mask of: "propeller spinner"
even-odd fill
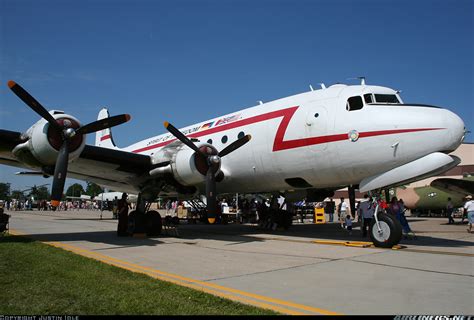
[[[78,135],[83,135],[115,126],[126,122],[130,120],[129,114],[124,114],[92,122],[83,126],[74,125],[69,121],[62,119],[56,119],[34,98],[23,88],[18,84],[10,80],[8,83],[9,88],[27,105],[50,124],[50,128],[54,131],[55,135],[60,136],[58,145],[59,151],[56,161],[52,186],[51,205],[57,207],[62,196],[67,172],[71,144],[74,144],[74,138]]]
[[[218,172],[221,165],[221,158],[233,152],[251,140],[251,135],[247,135],[235,141],[225,148],[216,154],[212,152],[207,153],[203,151],[206,148],[199,148],[187,137],[180,131],[168,122],[164,122],[165,128],[179,140],[205,159],[207,164],[206,181],[207,214],[208,220],[211,224],[215,222],[217,206],[216,196],[216,173]]]

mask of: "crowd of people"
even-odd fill
[[[326,213],[329,217],[328,222],[334,222],[334,215],[337,214],[338,223],[352,235],[352,228],[353,220],[360,223],[362,236],[367,237],[368,231],[373,220],[376,208],[380,211],[390,215],[397,219],[402,227],[402,232],[406,236],[413,232],[405,216],[405,208],[403,200],[393,196],[389,203],[380,198],[376,200],[371,198],[366,193],[363,200],[356,203],[356,209],[353,214],[344,198],[340,198],[340,203],[336,206],[332,197],[326,201],[317,203],[307,203],[303,201],[293,204],[295,207],[302,206],[324,207]],[[236,223],[254,223],[275,225],[275,215],[271,215],[270,211],[286,210],[286,201],[281,197],[276,199],[246,198],[240,198],[237,203],[235,198],[228,202],[225,198],[221,199],[218,204],[218,223],[223,215],[232,211],[236,213]],[[127,200],[126,193],[124,198],[102,203],[93,201],[61,201],[60,206],[56,209],[61,211],[85,209],[92,210],[112,210],[114,218],[119,218],[119,235],[126,233],[124,225],[129,223],[124,221],[128,215],[128,208],[132,206]],[[175,216],[179,207],[193,211],[197,209],[183,201],[175,200],[167,200],[161,208],[166,210],[166,215]],[[471,195],[467,195],[464,207],[461,223],[467,218],[469,226],[467,230],[471,234],[474,221],[474,202]],[[23,210],[33,210],[33,202],[28,199],[22,201],[14,200],[2,202],[2,206],[8,211]],[[454,224],[453,213],[454,209],[451,198],[447,198],[446,210],[449,224]],[[35,207],[39,210],[53,210],[48,200],[42,200],[35,203]]]
[[[112,206],[110,200],[108,204],[105,200],[101,205],[100,201],[60,201],[58,208],[54,208],[51,204],[50,201],[44,200],[33,201],[28,199],[22,200],[13,199],[2,202],[4,207],[7,211],[24,211],[33,210],[44,211],[57,210],[62,211],[83,209],[88,210],[109,210]]]
[[[339,203],[336,207],[332,197],[328,201],[324,202],[325,212],[329,217],[329,222],[333,222],[335,212],[338,216],[338,221],[343,229],[346,229],[351,235],[353,220],[359,222],[361,227],[361,233],[362,237],[367,237],[369,228],[374,218],[375,210],[379,210],[396,218],[401,225],[403,234],[406,236],[411,233],[413,233],[405,216],[405,211],[406,211],[403,200],[393,196],[389,204],[382,199],[375,200],[365,194],[363,200],[356,203],[355,213],[351,213],[350,206],[346,203],[345,198],[341,198]]]

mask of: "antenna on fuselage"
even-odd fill
[[[348,80],[352,80],[359,79],[360,81],[360,85],[366,85],[365,79],[367,79],[363,76],[358,76],[360,77],[348,78],[346,79]]]
[[[311,84],[310,83],[309,87],[311,91],[315,91],[314,90]]]
[[[262,105],[263,103],[264,102],[260,100],[258,101],[259,105]]]
[[[321,89],[326,89],[326,85],[323,83],[319,83],[319,84],[321,87]]]

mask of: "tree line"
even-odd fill
[[[51,195],[49,189],[46,185],[38,186],[33,186],[28,189],[24,190],[11,190],[11,183],[0,183],[0,200],[10,201],[12,199],[31,199],[33,196],[35,200],[49,200]],[[63,196],[62,200],[65,200],[67,196],[78,197],[82,195],[88,195],[94,197],[100,193],[104,192],[103,188],[96,184],[92,182],[86,181],[86,190],[80,183],[75,183],[69,186],[66,192]]]

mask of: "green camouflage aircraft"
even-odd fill
[[[443,178],[436,179],[429,185],[421,187],[409,188],[397,188],[396,193],[398,198],[403,200],[406,208],[407,208],[417,215],[428,215],[432,216],[441,215],[445,215],[448,198],[451,198],[454,208],[459,208],[463,206],[465,196],[474,194],[474,176],[470,174],[461,179]]]

